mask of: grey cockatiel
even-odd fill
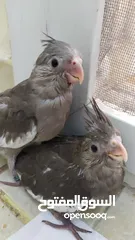
[[[117,194],[122,187],[124,175],[124,162],[127,161],[127,152],[124,146],[123,147],[121,136],[115,129],[110,121],[99,108],[93,98],[92,103],[94,113],[86,107],[86,125],[88,133],[84,136],[78,137],[59,137],[54,139],[49,142],[36,146],[32,146],[25,149],[17,156],[16,169],[21,180],[20,184],[25,187],[30,195],[39,201],[41,199],[52,199],[55,197],[64,197],[64,199],[73,199],[75,195],[80,195],[81,197],[94,198],[106,198],[111,194]],[[72,224],[69,220],[63,219],[62,215],[58,212],[76,211],[76,207],[71,208],[65,207],[59,207],[54,210],[58,211],[52,213],[67,225],[57,226],[51,223],[44,221],[52,226],[64,228],[68,229],[69,228],[77,239],[83,239],[78,235],[77,231],[87,232],[87,231],[80,229]]]
[[[38,143],[49,140],[56,136],[62,130],[68,115],[72,101],[72,87],[74,83],[78,82],[82,83],[84,76],[82,64],[82,60],[77,50],[72,48],[69,44],[54,39],[49,36],[49,40],[45,40],[43,41],[45,48],[38,58],[30,76],[30,77],[13,88],[6,91],[0,94],[0,154],[7,158],[9,168],[13,175],[16,176],[14,168],[15,159],[17,155],[21,150],[25,146],[32,143]]]

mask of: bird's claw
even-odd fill
[[[51,222],[45,220],[41,221],[48,225],[54,228],[61,229],[63,229],[71,231],[74,236],[77,240],[83,240],[78,233],[79,232],[88,233],[92,233],[92,232],[82,228],[78,227],[72,223],[69,219],[65,219],[60,213],[53,211],[54,212],[50,211],[53,213],[54,217],[56,212],[56,218],[57,220],[59,215],[59,220],[63,222],[63,225],[55,224]]]

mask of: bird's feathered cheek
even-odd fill
[[[80,82],[80,85],[82,82],[82,80],[80,81],[80,78],[76,76],[71,74],[72,73],[66,72],[65,71],[65,76],[69,85],[74,84],[78,82]]]
[[[61,84],[66,85],[66,87],[73,89],[72,88],[72,83],[69,82],[66,75],[66,74],[65,70],[63,73],[59,75],[59,78],[62,79]]]

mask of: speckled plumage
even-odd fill
[[[48,142],[35,147],[32,146],[25,149],[19,154],[16,165],[16,169],[21,179],[21,183],[25,188],[30,190],[35,196],[40,196],[44,199],[51,199],[55,196],[60,197],[62,196],[66,199],[73,199],[74,195],[79,195],[82,197],[86,196],[89,198],[93,197],[96,198],[104,198],[111,194],[115,194],[119,192],[122,186],[124,175],[124,158],[127,158],[126,152],[122,153],[121,157],[116,154],[114,157],[109,157],[108,152],[115,153],[117,146],[112,145],[112,139],[119,139],[121,144],[120,136],[106,116],[101,111],[93,99],[93,106],[95,113],[94,115],[90,109],[86,108],[87,116],[87,121],[86,119],[88,133],[84,136],[80,137],[58,137]],[[93,145],[97,147],[98,151],[93,150]],[[122,146],[125,152],[126,151],[123,145]]]

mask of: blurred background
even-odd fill
[[[11,52],[9,36],[8,23],[7,18],[7,14],[6,9],[5,0],[0,0],[0,92],[4,91],[5,89],[13,87],[14,84],[13,71],[11,60]]]

